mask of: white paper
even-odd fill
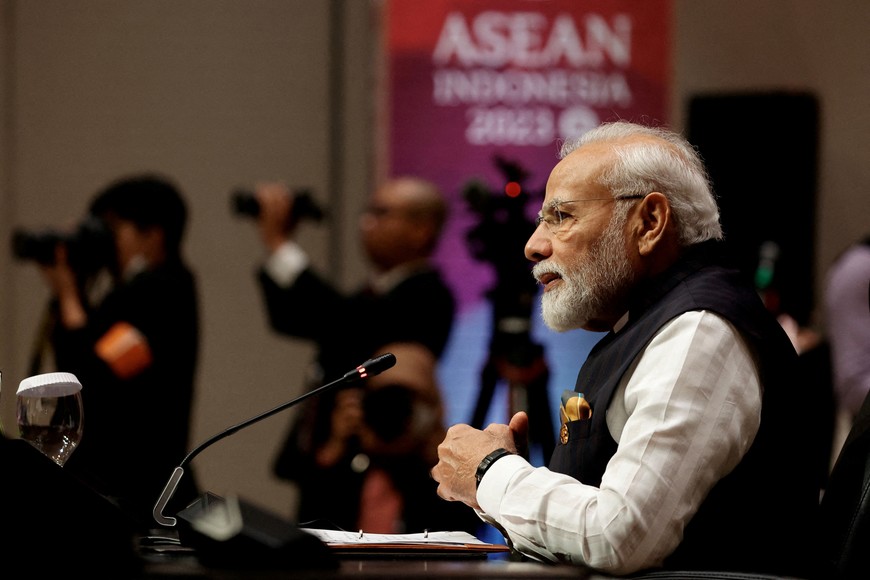
[[[299,528],[314,535],[327,544],[419,544],[442,545],[464,545],[469,544],[488,545],[469,533],[461,531],[443,531],[406,534],[373,534],[362,531],[354,532],[321,529]]]

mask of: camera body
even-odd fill
[[[413,417],[416,396],[413,390],[401,384],[389,384],[376,389],[368,389],[364,391],[363,402],[363,415],[365,424],[385,443],[391,443],[400,438],[408,435]]]
[[[66,246],[68,259],[71,268],[78,273],[96,272],[102,267],[110,264],[115,256],[114,237],[104,221],[94,216],[88,216],[71,232],[48,229],[34,231],[19,228],[14,231],[12,237],[12,251],[14,258],[23,261],[33,261],[42,265],[55,265],[55,251],[58,244],[62,243]]]
[[[292,224],[303,220],[320,221],[326,216],[325,211],[316,203],[309,189],[298,189],[291,194],[294,200],[290,220]],[[260,210],[259,202],[252,191],[238,189],[231,194],[231,210],[233,214],[240,216],[254,218],[258,217]]]

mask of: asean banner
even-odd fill
[[[467,179],[477,176],[498,183],[503,177],[493,163],[494,154],[518,161],[530,172],[530,186],[542,188],[550,168],[556,161],[557,139],[578,134],[604,120],[619,118],[656,123],[666,122],[670,58],[671,0],[391,0],[387,6],[389,173],[415,173],[433,179],[457,199]]]
[[[460,309],[459,340],[474,340],[463,329],[499,283],[497,269],[475,254],[469,236],[486,216],[468,206],[469,183],[484,183],[500,195],[506,179],[505,160],[525,181],[523,188],[529,195],[523,211],[530,221],[538,209],[548,173],[556,162],[559,140],[580,134],[603,121],[620,118],[651,124],[667,124],[671,33],[671,0],[389,0],[385,6],[387,78],[386,82],[387,170],[390,175],[415,174],[434,180],[451,199],[451,218],[437,258],[458,298]],[[515,227],[503,237],[494,228],[488,232],[498,238],[473,241],[495,244],[494,252],[521,260],[528,231]],[[556,389],[571,388],[582,358],[573,347],[567,385],[556,385]],[[473,350],[466,346],[460,349],[465,358]]]

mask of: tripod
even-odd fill
[[[547,389],[550,374],[546,362],[542,345],[533,342],[527,334],[512,336],[504,336],[496,332],[490,344],[490,353],[481,373],[481,387],[470,424],[475,427],[482,428],[498,382],[505,379],[508,383],[509,395],[508,415],[512,416],[516,411],[525,410],[529,416],[529,447],[539,446],[544,460],[548,460],[552,453],[555,445]]]
[[[555,446],[555,439],[547,393],[549,374],[542,345],[535,343],[530,336],[532,307],[536,295],[537,285],[530,271],[530,265],[524,256],[524,243],[536,226],[525,216],[525,205],[531,196],[521,185],[528,173],[517,164],[497,156],[494,161],[505,177],[505,195],[494,194],[479,181],[473,181],[466,186],[464,196],[472,210],[482,219],[468,234],[469,245],[475,257],[494,265],[497,281],[487,294],[493,306],[493,327],[488,358],[482,370],[480,392],[470,424],[481,429],[497,385],[501,379],[509,383],[510,399],[509,414],[525,409],[529,415],[529,445],[540,445],[544,459],[548,460]]]
[[[508,416],[525,409],[529,416],[529,439],[530,449],[536,446],[540,448],[544,461],[548,461],[554,449],[555,441],[547,388],[550,374],[542,344],[535,343],[530,335],[531,323],[531,309],[535,297],[536,285],[528,270],[528,265],[500,272],[499,281],[488,294],[493,304],[493,327],[489,354],[481,374],[481,388],[470,425],[482,428],[499,380],[506,380],[509,388]]]

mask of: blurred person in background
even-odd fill
[[[52,258],[39,266],[51,292],[48,321],[34,355],[33,370],[52,362],[43,359],[43,353],[52,353],[55,370],[74,373],[83,385],[84,427],[82,441],[64,467],[116,502],[144,530],[154,527],[151,512],[174,468],[187,455],[200,336],[196,278],[182,256],[182,243],[188,218],[187,204],[174,184],[162,176],[148,174],[122,177],[97,193],[90,204],[84,224],[92,224],[92,233],[67,236],[55,245]],[[199,494],[194,473],[184,474],[170,506],[174,514]]]
[[[870,391],[870,236],[844,250],[828,269],[825,282],[826,332],[830,346],[837,411],[837,426],[833,448],[834,461],[865,399]]]
[[[420,343],[398,342],[383,346],[375,355],[389,352],[397,356],[394,368],[368,379],[362,389],[344,389],[338,393],[332,418],[334,425],[343,421],[345,430],[357,438],[358,453],[352,461],[364,469],[356,528],[377,533],[418,532],[426,529],[439,530],[451,529],[460,523],[455,519],[461,513],[456,510],[444,510],[444,504],[437,495],[436,486],[429,473],[437,460],[437,446],[446,434],[443,403],[436,373],[436,360],[430,349]]]
[[[434,441],[427,437],[424,445],[409,437],[410,446],[401,462],[407,470],[405,481],[381,478],[370,428],[395,441],[409,436],[404,429],[417,424],[431,424],[435,432],[442,413],[433,396],[434,369],[448,342],[455,314],[455,298],[431,260],[449,212],[445,199],[433,183],[410,175],[389,179],[374,190],[359,221],[360,240],[371,268],[365,285],[352,293],[344,293],[312,268],[307,254],[294,239],[298,223],[294,211],[295,195],[281,182],[263,182],[256,187],[259,232],[268,256],[257,272],[269,322],[275,332],[314,342],[318,353],[305,384],[311,389],[340,377],[392,343],[403,344],[417,363],[407,363],[397,354],[397,367],[420,368],[430,405],[414,404],[407,396],[416,389],[393,388],[370,391],[363,387],[346,388],[309,399],[295,417],[274,465],[276,475],[298,486],[298,519],[301,524],[314,521],[344,529],[386,533],[435,529],[446,520],[444,506],[420,501],[420,496],[438,497],[428,471],[435,462]],[[380,517],[365,510],[380,493],[393,497],[381,505],[396,517]],[[389,370],[381,378],[388,381],[402,371]]]
[[[807,455],[817,458],[816,463],[820,495],[826,487],[832,463],[832,454],[835,431],[836,415],[830,345],[824,333],[815,329],[810,323],[810,308],[799,300],[800,285],[795,280],[783,275],[779,263],[789,250],[769,239],[760,244],[759,261],[752,280],[767,310],[773,314],[786,332],[798,355],[796,380],[802,382],[801,390],[812,394],[815,421],[818,428],[818,436],[806,441]]]

